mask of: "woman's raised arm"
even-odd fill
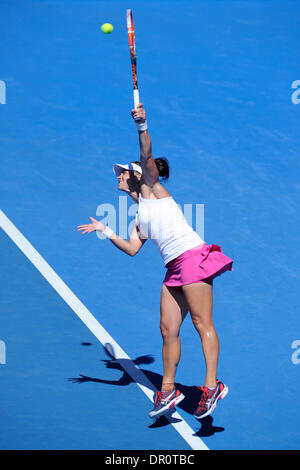
[[[139,130],[140,160],[143,173],[143,180],[148,186],[153,187],[153,185],[159,181],[159,175],[157,167],[153,158],[152,151],[152,145],[150,136],[147,129],[145,130]],[[133,109],[131,112],[133,118],[137,124],[137,128],[141,124],[146,122],[146,113],[142,103],[138,103],[137,109]]]

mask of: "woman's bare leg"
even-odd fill
[[[181,353],[181,347],[179,333],[181,325],[188,311],[186,302],[181,287],[167,287],[163,283],[161,295],[161,303],[160,307],[161,313],[160,327],[163,340],[163,360],[164,372],[161,390],[166,391],[173,390],[174,388],[175,376]]]
[[[186,285],[182,287],[191,316],[194,325],[201,338],[203,351],[206,364],[206,374],[205,385],[212,388],[216,386],[217,368],[219,353],[219,341],[214,326],[212,318],[213,300],[213,287],[209,283],[202,282]]]

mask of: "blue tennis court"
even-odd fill
[[[0,449],[199,450],[251,450],[300,449],[298,396],[300,383],[299,256],[299,169],[300,80],[298,59],[300,7],[299,1],[153,1],[136,0],[127,5],[120,1],[22,0],[17,2],[1,1],[0,23],[2,32],[0,117],[1,121],[0,250],[1,254],[0,339]],[[167,156],[172,172],[165,186],[180,206],[185,207],[194,228],[199,226],[206,242],[220,245],[225,254],[234,260],[233,270],[214,280],[214,321],[220,341],[219,376],[229,385],[229,394],[208,417],[199,422],[193,416],[198,387],[205,379],[205,366],[200,340],[188,315],[181,330],[182,356],[175,381],[186,396],[170,417],[152,421],[148,416],[153,392],[160,387],[163,372],[161,335],[159,327],[160,293],[165,269],[156,246],[147,241],[137,256],[131,258],[94,234],[81,235],[76,226],[89,222],[89,217],[114,219],[121,236],[128,238],[127,228],[135,219],[136,206],[118,190],[112,164],[139,159],[138,137],[130,113],[133,106],[131,73],[126,24],[126,8],[132,8],[136,29],[138,77],[141,99],[145,106],[154,155]],[[104,35],[99,28],[107,21],[115,26],[112,34]],[[103,346],[108,342],[115,346],[114,356]]]

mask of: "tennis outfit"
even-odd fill
[[[214,244],[208,245],[205,242],[193,229],[187,222],[181,210],[175,201],[171,196],[160,199],[145,199],[139,194],[139,205],[136,217],[136,225],[142,237],[150,239],[157,247],[161,255],[167,271],[163,283],[168,286],[182,286],[188,284],[199,282],[205,282],[212,284],[214,278],[228,270],[232,270],[233,260],[226,256],[222,251],[220,246]]]

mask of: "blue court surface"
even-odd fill
[[[64,449],[175,450],[208,449],[216,450],[300,449],[299,419],[300,355],[299,285],[300,177],[299,151],[300,141],[299,1],[111,1],[64,1],[2,0],[0,19],[1,36],[0,233],[1,268],[0,273],[0,449]],[[160,291],[165,269],[156,247],[149,240],[135,258],[127,256],[107,240],[78,232],[77,225],[89,223],[89,216],[102,220],[110,207],[120,229],[134,220],[135,208],[132,200],[118,191],[111,165],[139,159],[138,136],[129,111],[133,108],[131,71],[126,24],[126,8],[132,8],[136,31],[138,83],[147,118],[155,156],[168,157],[172,172],[165,186],[179,205],[190,205],[193,226],[203,227],[205,242],[220,245],[224,253],[234,260],[233,270],[214,280],[214,320],[220,343],[219,376],[230,388],[227,398],[220,402],[212,415],[199,422],[193,417],[198,387],[205,380],[205,367],[200,340],[188,315],[181,329],[182,355],[176,379],[186,398],[170,416],[153,422],[148,415],[154,390],[160,387],[162,377],[161,336],[159,326]],[[113,33],[105,36],[99,28],[107,21],[114,25]],[[108,342],[114,346],[114,355],[103,346]]]

